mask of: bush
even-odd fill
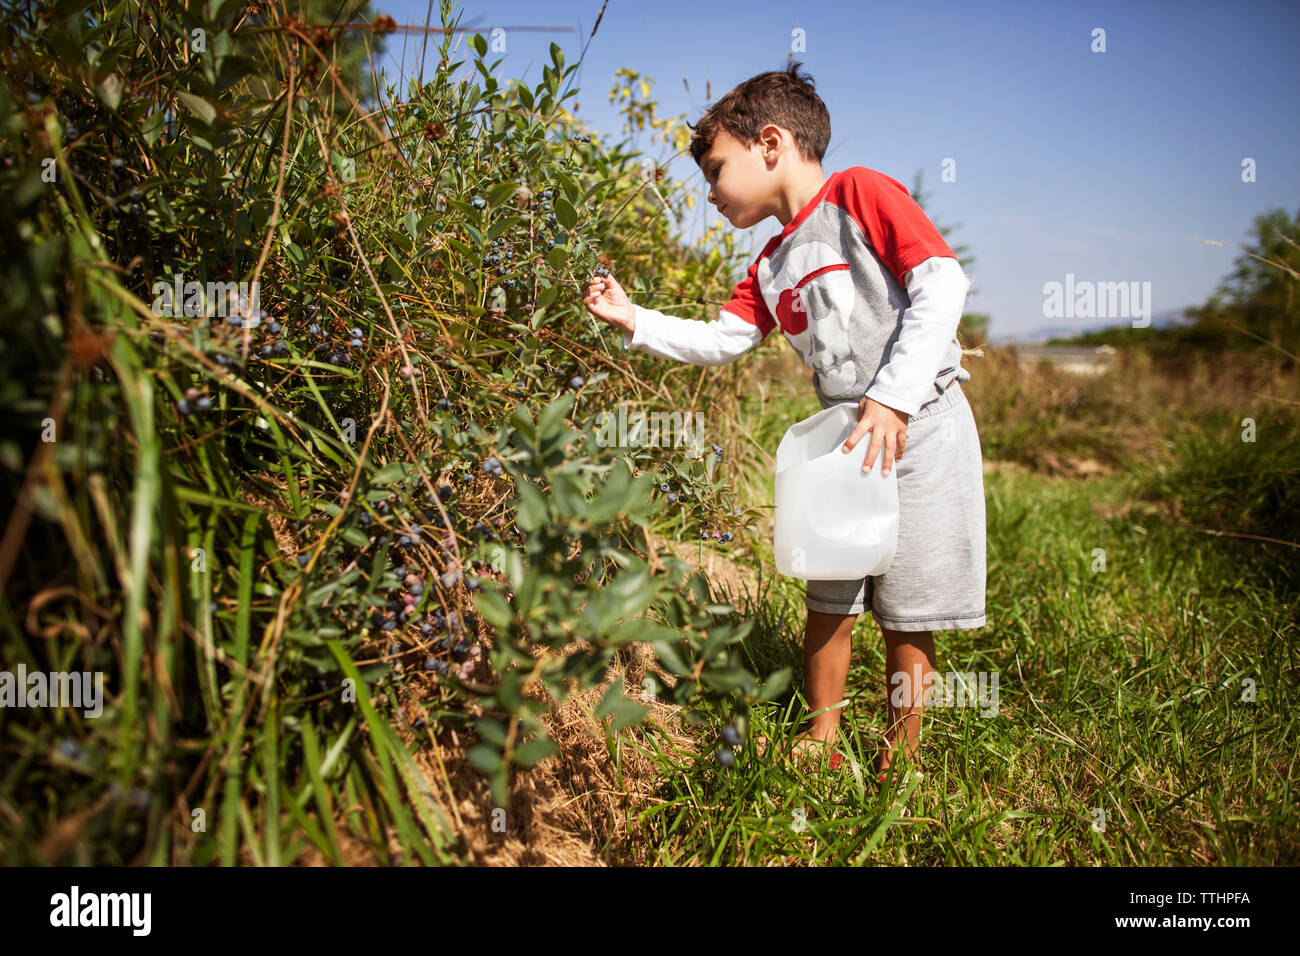
[[[679,680],[667,695],[679,703],[740,709],[783,691],[788,672],[760,684],[734,653],[747,631],[684,564],[639,551],[648,522],[666,520],[659,484],[668,477],[690,493],[669,517],[679,531],[733,512],[716,453],[679,462],[662,449],[609,449],[595,439],[594,417],[630,397],[616,384],[628,368],[580,305],[579,289],[606,249],[633,270],[653,262],[665,288],[727,289],[725,259],[681,249],[669,238],[662,205],[673,184],[648,187],[636,154],[601,147],[563,107],[568,66],[558,45],[538,87],[498,89],[483,36],[472,38],[474,81],[454,81],[449,2],[434,78],[362,103],[330,67],[356,52],[336,42],[346,27],[291,14],[277,20],[237,3],[149,5],[129,2],[4,11],[0,90],[5,288],[3,479],[15,506],[0,552],[5,660],[36,671],[102,671],[109,700],[97,719],[68,709],[0,710],[5,774],[0,832],[6,863],[289,863],[310,844],[338,863],[345,829],[385,861],[452,862],[458,841],[411,756],[421,735],[468,723],[470,705],[485,708],[469,758],[491,776],[493,799],[506,803],[511,767],[529,767],[553,750],[525,688],[534,681],[555,697],[600,684],[620,646],[647,640]],[[633,399],[725,405],[730,370],[674,387],[633,371]],[[638,721],[645,709],[613,689],[598,708],[611,734]]]

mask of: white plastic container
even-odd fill
[[[791,426],[778,447],[775,480],[774,544],[777,567],[781,574],[809,580],[850,580],[884,573],[894,561],[898,534],[898,500],[895,469],[882,476],[883,444],[869,473],[861,471],[872,434],[866,433],[848,454],[841,450],[859,419],[857,402],[839,403]]]

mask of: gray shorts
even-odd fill
[[[899,500],[899,537],[895,558],[886,573],[853,581],[807,581],[806,605],[807,609],[849,616],[869,609],[880,626],[899,631],[974,629],[985,625],[986,543],[982,453],[973,412],[958,382],[909,417],[904,454],[894,462]],[[865,459],[869,433],[853,449]]]

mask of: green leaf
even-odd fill
[[[504,631],[508,628],[513,618],[513,614],[507,602],[495,591],[485,591],[473,597],[473,601],[483,619],[499,632]]]
[[[683,657],[679,648],[680,638],[674,638],[652,642],[661,664],[672,673],[679,676],[685,676],[690,674],[692,670]]]
[[[616,678],[596,709],[595,714],[601,718],[612,715],[614,718],[609,727],[610,731],[615,733],[642,720],[649,711],[648,707],[643,706],[624,696],[621,680]]]
[[[517,485],[519,495],[518,518],[519,525],[526,531],[532,531],[542,526],[548,515],[546,500],[538,489],[531,482],[521,478]]]
[[[519,185],[512,181],[507,181],[500,184],[491,190],[487,196],[488,206],[493,209],[501,206],[504,202],[518,191]],[[492,238],[490,232],[488,238]]]
[[[340,535],[344,541],[358,548],[365,548],[369,543],[369,539],[367,535],[358,529],[354,528],[348,528],[340,532]]]
[[[467,753],[468,760],[484,772],[491,773],[499,768],[502,760],[502,753],[490,745],[480,743],[471,747]]]
[[[762,686],[759,696],[762,700],[773,700],[781,694],[789,687],[791,679],[791,668],[785,667],[771,674]]]
[[[402,462],[393,462],[386,465],[374,476],[373,483],[377,485],[388,485],[403,481],[414,468],[410,463]]]
[[[116,74],[108,74],[96,85],[96,92],[100,100],[111,110],[116,111],[120,103],[124,85],[122,77]]]
[[[530,767],[559,750],[551,740],[543,735],[520,744],[515,750],[513,756],[514,762],[525,767]]]
[[[197,118],[205,125],[213,125],[217,115],[215,108],[204,99],[184,91],[177,91],[177,95],[190,111]]]
[[[555,196],[553,203],[553,209],[558,221],[566,230],[570,230],[576,225],[578,216],[574,207],[568,200],[561,196]]]
[[[504,749],[506,743],[507,731],[500,721],[485,717],[477,720],[475,726],[481,736],[485,741],[498,747]]]

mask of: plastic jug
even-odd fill
[[[861,471],[872,436],[868,432],[848,454],[841,450],[859,419],[857,402],[838,403],[790,427],[778,447],[775,480],[774,540],[777,569],[784,575],[811,580],[848,580],[884,573],[892,563],[896,551],[899,519],[895,468],[882,476],[883,444],[869,473]]]

